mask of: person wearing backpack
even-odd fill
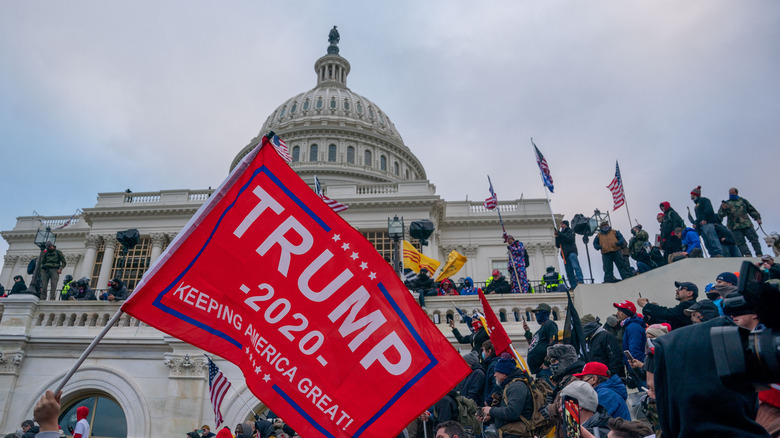
[[[502,391],[502,395],[496,406],[484,407],[480,410],[484,421],[492,419],[500,438],[514,438],[531,437],[535,435],[534,431],[529,426],[529,421],[534,415],[534,401],[527,382],[528,376],[526,372],[517,367],[514,359],[510,357],[503,357],[497,361],[495,369],[496,380]]]

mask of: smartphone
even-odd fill
[[[641,299],[642,297],[642,295],[640,291],[638,294],[638,295]]]
[[[628,361],[630,361],[634,360],[634,359],[629,350],[624,350],[624,354],[626,357]]]
[[[578,400],[569,396],[563,396],[562,399],[563,421],[563,425],[566,438],[581,438],[580,423],[580,410]]]

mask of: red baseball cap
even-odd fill
[[[500,271],[496,269],[492,271],[492,275],[493,277],[497,277],[500,276]]]
[[[633,302],[632,302],[628,300],[625,300],[619,303],[612,303],[615,308],[625,309],[631,311],[632,314],[636,314],[636,307]]]
[[[594,375],[606,377],[609,377],[608,372],[608,367],[602,363],[598,362],[590,362],[584,365],[583,372],[573,375],[576,377],[580,378],[587,375]]]

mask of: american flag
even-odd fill
[[[336,201],[329,198],[323,194],[321,186],[319,180],[315,175],[315,191],[318,196],[324,201],[327,206],[337,213],[345,210],[349,208],[349,206],[340,203]]]
[[[292,160],[292,156],[290,155],[288,147],[284,141],[280,139],[277,135],[272,132],[270,132],[268,137],[269,141],[277,152],[284,160],[285,162],[290,163]]]
[[[209,365],[209,385],[210,399],[214,410],[216,427],[223,423],[223,417],[221,413],[221,404],[226,394],[227,390],[232,386],[224,375],[214,363],[207,357]]]
[[[491,196],[484,201],[483,205],[486,209],[491,210],[495,209],[497,206],[498,202],[497,197],[493,189],[492,183],[488,175],[489,185],[489,191],[491,195]]]
[[[625,198],[623,185],[618,162],[616,160],[616,169],[615,176],[611,183],[607,187],[611,191],[613,198],[614,205],[613,210],[617,210],[617,209],[625,204]]]
[[[546,160],[535,144],[532,139],[532,144],[534,147],[536,156],[536,160],[540,170],[543,182],[543,183],[549,190],[552,194],[554,191],[553,180],[551,176],[550,171],[548,164]]]

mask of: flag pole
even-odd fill
[[[548,189],[546,184],[544,184],[545,179],[540,166],[538,164],[541,179],[542,179],[546,197],[548,204],[550,207],[550,211],[552,219],[553,227],[554,231],[558,230],[557,224],[552,207]],[[537,149],[532,137],[531,138],[531,142],[534,149],[534,153],[535,159],[539,160],[536,156],[536,151]],[[559,270],[561,270],[560,262],[556,258]],[[561,255],[563,259],[566,256],[563,254],[563,250],[561,247]],[[568,281],[571,283],[571,280]]]
[[[623,181],[622,172],[620,173],[621,177],[621,181],[623,185],[623,189],[624,195],[623,193],[624,199],[624,205],[625,205],[630,227],[633,228],[630,214],[627,202],[627,197],[625,194],[625,184]],[[619,170],[619,164],[617,160],[616,159],[616,164]]]
[[[124,313],[120,308],[106,324],[99,334],[95,338],[81,355],[74,365],[68,372],[54,391],[54,395],[60,392],[97,345]]]
[[[507,251],[510,261],[511,268],[514,272],[515,276],[515,281],[516,279],[518,285],[518,289],[522,288],[521,287],[520,282],[520,277],[519,277],[511,250],[507,246]],[[500,207],[496,204],[496,208],[502,229],[504,235],[507,235],[506,231],[500,211]],[[490,187],[492,188],[492,182],[489,175],[487,175],[489,182]],[[492,196],[494,193],[491,193]]]

